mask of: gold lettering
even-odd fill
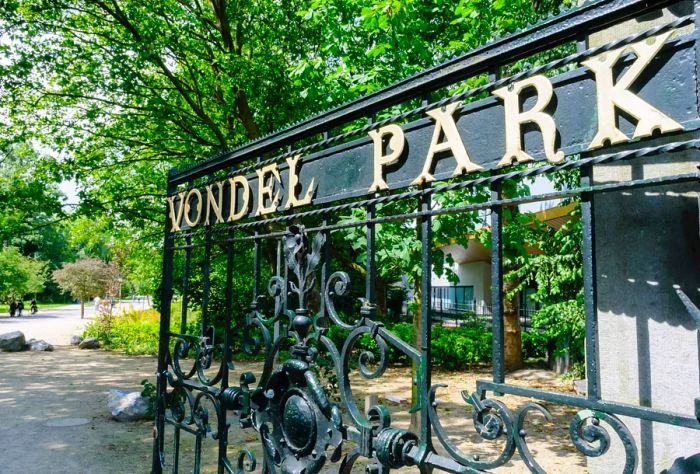
[[[392,164],[396,163],[403,152],[405,143],[404,133],[400,126],[395,124],[391,124],[369,132],[369,134],[374,143],[374,158],[373,162],[374,172],[374,176],[372,184],[369,189],[370,192],[388,189],[388,185],[384,179],[383,171],[383,167]],[[392,151],[387,155],[384,155],[383,143],[385,135],[390,135],[388,146]]]
[[[436,123],[431,143],[423,169],[421,173],[411,184],[414,185],[420,185],[424,183],[434,181],[434,176],[430,173],[434,156],[438,153],[447,151],[451,151],[457,163],[453,176],[457,176],[461,174],[476,171],[483,169],[482,167],[471,162],[463,142],[459,134],[453,115],[461,103],[457,102],[446,106],[444,111],[439,108],[426,112],[426,114],[433,118]],[[446,140],[442,142],[438,142],[443,133]]]
[[[202,204],[202,197],[201,192],[197,189],[193,189],[189,191],[184,202],[185,204],[184,217],[185,221],[190,228],[197,226],[201,218]],[[197,205],[196,209],[197,213],[195,220],[191,220],[189,215],[191,210],[190,199],[193,195],[197,195]]]
[[[628,89],[650,63],[673,32],[669,32],[601,54],[581,63],[595,73],[596,80],[597,96],[598,131],[588,148],[593,149],[602,147],[608,141],[613,144],[629,141],[628,137],[617,127],[616,107],[635,118],[637,122],[633,138],[639,138],[651,136],[656,128],[662,133],[684,130],[681,125],[630,91]],[[613,85],[613,68],[621,56],[629,47],[637,57],[620,78]]]
[[[247,179],[243,176],[234,176],[233,178],[229,178],[230,188],[230,214],[227,222],[232,222],[240,219],[246,215],[248,211],[250,196],[250,187]],[[242,202],[240,210],[236,211],[237,203],[237,188],[239,185],[243,192],[242,198]]]
[[[180,230],[180,224],[182,219],[184,207],[184,201],[186,192],[181,192],[176,196],[174,195],[167,198],[167,200],[169,207],[169,213],[171,221],[171,231],[176,232]],[[180,201],[180,205],[177,213],[175,210],[175,201],[176,197]]]
[[[511,165],[515,159],[519,163],[534,161],[533,157],[524,151],[522,147],[521,126],[526,123],[534,123],[539,127],[542,134],[545,156],[551,163],[559,163],[565,159],[563,151],[555,151],[556,133],[556,126],[552,117],[544,111],[553,96],[553,87],[548,78],[540,74],[493,91],[492,93],[504,101],[505,121],[506,152],[497,166],[501,167]],[[520,111],[520,93],[525,89],[530,87],[534,88],[537,94],[537,100],[534,106],[527,111]]]
[[[255,171],[258,176],[258,207],[256,212],[256,216],[264,215],[275,212],[279,205],[280,195],[279,187],[273,197],[274,181],[266,179],[269,177],[274,177],[281,185],[281,178],[276,164],[271,164]],[[270,205],[266,207],[265,202],[269,199],[270,201]]]
[[[218,198],[216,200],[212,189],[212,185],[206,185],[207,197],[207,207],[206,220],[207,224],[211,225],[210,217],[210,213],[212,209],[216,217],[216,223],[223,223],[224,221],[222,214],[223,182],[214,183],[218,186]]]
[[[295,189],[299,183],[299,178],[297,172],[297,166],[298,162],[301,157],[299,154],[295,156],[286,158],[289,168],[288,191],[288,198],[285,207],[287,209],[306,205],[311,203],[312,198],[315,186],[315,176],[312,180],[303,199],[297,199]]]

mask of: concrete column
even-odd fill
[[[700,329],[679,299],[675,289],[681,289],[700,307],[700,234],[698,201],[700,184],[692,183],[597,194],[594,203],[595,214],[601,399],[656,408],[695,417],[695,399],[700,397]],[[658,473],[670,468],[678,460],[700,453],[700,431],[624,417],[620,417],[635,438],[639,456],[637,472],[647,474]],[[592,179],[597,184],[696,172],[700,163],[697,152],[684,152],[595,167]],[[589,37],[590,46],[599,45],[692,12],[692,4],[687,2],[676,9],[618,26]],[[624,451],[613,430],[609,429],[612,440],[611,451],[598,458],[588,458],[589,472],[593,474],[621,473],[624,462]],[[672,139],[657,140],[656,145]]]

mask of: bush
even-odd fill
[[[559,356],[569,351],[572,363],[584,361],[585,327],[585,313],[582,298],[568,300],[546,306],[536,312],[533,318],[533,327],[543,329],[542,335],[554,346],[554,355]]]
[[[433,366],[451,370],[460,369],[471,365],[490,362],[492,351],[492,337],[490,331],[478,328],[445,328],[435,325],[432,329],[432,339],[431,350]],[[413,345],[413,326],[409,323],[397,323],[386,328],[399,338],[408,343]],[[378,355],[378,344],[368,335],[364,335],[355,342],[355,349],[371,352]],[[334,326],[329,329],[328,336],[341,351],[348,333],[340,328]],[[387,354],[388,363],[397,364],[395,363],[406,364],[410,362],[409,358],[399,350],[390,345]]]
[[[432,344],[431,349],[432,365],[449,370],[461,369],[471,365],[490,362],[492,357],[492,335],[491,331],[473,327],[447,328],[439,326],[434,326],[432,332]]]
[[[116,316],[104,315],[98,315],[94,322],[88,324],[83,333],[83,337],[96,337],[105,349],[111,350],[122,351],[127,354],[136,355],[157,355],[159,346],[160,314],[154,310],[147,310],[143,311],[129,311]],[[188,334],[198,334],[198,315],[192,314],[187,324]],[[178,332],[180,323],[179,319],[174,312],[171,318],[171,331]]]
[[[547,350],[549,342],[549,337],[536,330],[533,331],[521,331],[523,352],[524,358],[535,359],[545,359],[547,356]]]
[[[118,316],[101,315],[93,322],[87,325],[83,334],[84,337],[96,337],[106,349],[123,351],[128,354],[144,354],[157,355],[160,323],[160,314],[154,310],[128,312]]]

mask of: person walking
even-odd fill
[[[9,306],[10,313],[10,317],[14,317],[17,309],[17,305],[14,299],[12,299]]]
[[[18,317],[20,317],[22,316],[22,312],[24,308],[24,304],[21,298],[17,304],[17,307]]]

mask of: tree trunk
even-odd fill
[[[82,299],[80,299],[81,310],[80,315],[81,315],[81,319],[84,319],[84,300]]]
[[[517,370],[523,368],[522,339],[519,318],[518,295],[514,294],[514,290],[520,283],[519,279],[504,280],[503,285],[503,307],[504,341],[504,365],[506,370]],[[519,210],[517,206],[507,207],[510,212],[512,222],[517,222],[517,217]],[[503,267],[503,273],[504,275],[513,270],[513,267]],[[505,198],[509,197],[505,192],[503,196]],[[513,296],[508,297],[509,293]],[[504,221],[504,225],[508,224]]]
[[[421,336],[423,331],[422,324],[422,298],[420,282],[420,277],[416,274],[413,279],[414,283],[414,295],[413,302],[414,306],[413,317],[414,347],[421,348]],[[411,376],[411,407],[417,406],[419,400],[419,388],[416,383],[418,370],[419,366],[419,362],[414,360],[412,363]],[[410,430],[415,433],[420,433],[420,411],[411,413]]]
[[[508,281],[504,281],[503,290],[504,295],[503,300],[504,332],[504,361],[506,370],[516,370],[523,367],[522,339],[519,321],[519,316],[517,296],[510,298],[504,296],[509,293],[517,286],[518,282],[513,280]]]

